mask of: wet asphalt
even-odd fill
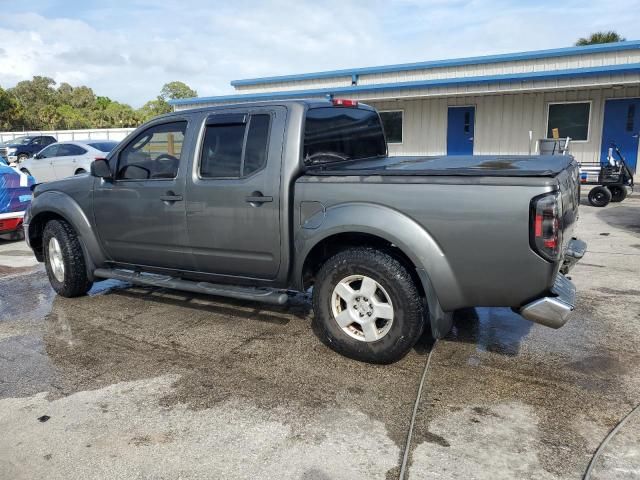
[[[273,307],[160,289],[135,287],[115,281],[97,283],[88,296],[69,300],[53,294],[42,267],[34,264],[24,243],[0,241],[0,434],[0,478],[163,478],[276,478],[343,479],[398,478],[414,403],[418,403],[406,477],[414,479],[582,479],[596,450],[613,427],[640,402],[640,196],[600,210],[583,205],[578,234],[590,244],[586,258],[570,273],[578,289],[578,306],[569,323],[557,331],[525,321],[506,308],[469,309],[457,313],[452,334],[434,344],[426,336],[404,360],[389,366],[373,366],[342,358],[321,343],[312,330],[309,300],[295,295],[287,307]],[[591,479],[640,479],[640,414],[632,416],[604,447],[593,465]],[[415,397],[430,352],[432,356],[420,399]]]

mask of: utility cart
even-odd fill
[[[580,181],[582,185],[597,185],[588,193],[588,200],[591,205],[595,207],[603,207],[607,205],[611,202],[620,202],[633,192],[633,174],[627,165],[618,147],[614,143],[609,149],[606,163],[580,163]]]

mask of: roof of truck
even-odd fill
[[[317,108],[334,106],[330,98],[323,99],[315,98],[288,99],[286,98],[280,100],[271,98],[263,100],[243,101],[241,96],[237,96],[237,103],[230,103],[213,106],[205,106],[199,107],[196,105],[206,103],[206,99],[202,99],[195,98],[185,102],[170,101],[171,104],[194,104],[196,108],[169,113],[164,116],[170,116],[174,114],[179,114],[185,112],[203,111],[244,107],[273,106],[292,105],[294,104],[303,105],[309,108]],[[374,108],[362,102],[357,102],[357,108],[373,109]],[[348,106],[342,107],[338,108],[353,108]]]

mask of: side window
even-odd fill
[[[267,161],[267,157],[270,121],[270,115],[264,114],[251,115],[245,152],[243,176],[246,176],[264,167]]]
[[[267,160],[268,142],[271,116],[267,114],[250,115],[248,124],[219,124],[207,125],[203,142],[200,165],[200,177],[205,178],[238,178],[247,176],[263,168]]]
[[[57,153],[60,145],[52,145],[40,151],[40,157],[43,158],[49,158],[57,156]]]
[[[200,176],[203,178],[236,178],[240,177],[242,157],[242,151],[246,124],[225,124],[220,125],[207,125],[202,150],[200,166]]]
[[[142,180],[149,179],[171,179],[176,177],[180,163],[183,143],[187,125],[186,121],[168,123],[152,126],[141,133],[136,137],[120,152],[117,166],[116,179]]]
[[[56,142],[56,139],[52,137],[44,137],[44,145],[49,145]]]
[[[60,144],[56,155],[60,157],[65,156],[84,155],[87,151],[81,147],[71,144]]]
[[[44,145],[43,138],[44,137],[36,137],[31,141],[31,145],[40,146],[40,145]]]

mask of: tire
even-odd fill
[[[92,285],[87,275],[85,258],[78,238],[74,230],[65,220],[51,220],[46,224],[43,235],[43,246],[46,271],[50,282],[53,288],[59,295],[70,298],[85,295]]]
[[[371,248],[351,248],[338,253],[327,260],[318,272],[313,290],[314,326],[316,331],[330,348],[343,355],[364,362],[386,364],[394,362],[404,357],[420,338],[425,325],[425,315],[424,302],[408,270],[396,259],[382,251]],[[391,320],[378,317],[375,321],[376,313],[391,316]],[[338,317],[343,317],[339,325]],[[346,297],[352,298],[348,303]]]
[[[23,153],[23,154],[18,155],[17,160],[18,164],[19,163],[29,158],[29,155]]]
[[[612,196],[610,190],[605,187],[601,186],[596,186],[589,192],[588,196],[588,200],[591,205],[595,207],[604,207],[610,203]]]
[[[77,175],[86,173],[88,172],[84,169],[80,168],[75,171],[74,175]]]
[[[611,186],[607,187],[611,194],[611,202],[621,202],[626,199],[627,195],[627,190],[625,187],[621,186]]]

